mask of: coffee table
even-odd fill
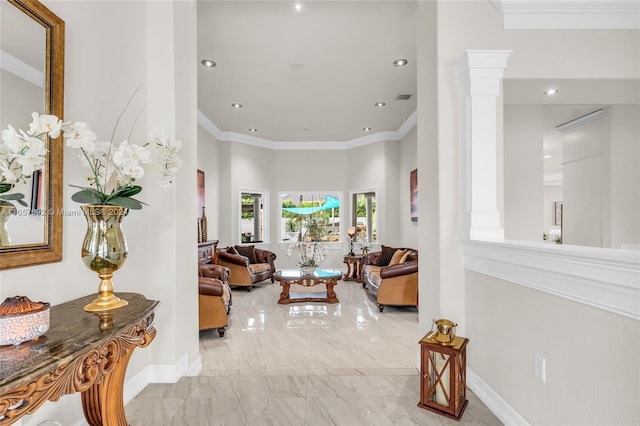
[[[286,269],[277,271],[273,277],[280,282],[282,290],[278,304],[288,304],[296,302],[313,302],[340,303],[336,295],[334,288],[338,280],[342,278],[342,272],[338,270],[328,269],[316,269],[313,273],[307,274],[298,269]],[[322,284],[326,285],[326,297],[296,297],[292,298],[290,295],[290,284],[295,284],[307,287],[315,286]]]

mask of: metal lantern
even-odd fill
[[[461,418],[468,402],[466,398],[466,346],[469,339],[459,336],[455,336],[455,324],[449,320],[441,319],[433,322],[437,326],[437,330],[432,330],[420,341],[421,349],[421,386],[419,407],[432,411],[457,420]]]

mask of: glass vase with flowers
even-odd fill
[[[116,143],[115,136],[122,117],[139,89],[131,97],[117,120],[109,141],[99,141],[96,135],[85,122],[63,122],[53,115],[32,114],[33,122],[29,132],[16,132],[11,125],[6,132],[6,139],[15,145],[15,139],[19,136],[38,147],[30,134],[47,134],[54,139],[62,132],[66,146],[76,150],[81,163],[89,169],[88,186],[70,185],[80,190],[72,194],[72,200],[82,204],[81,208],[87,221],[87,230],[82,246],[82,258],[86,266],[97,273],[101,279],[98,298],[84,308],[88,311],[102,311],[122,307],[128,303],[114,295],[111,280],[114,272],[122,266],[128,254],[126,241],[120,223],[130,209],[139,210],[146,204],[134,197],[143,190],[137,181],[145,175],[144,167],[155,159],[160,163],[159,184],[166,189],[170,187],[181,164],[178,153],[181,147],[181,141],[172,140],[160,129],[154,130],[146,141],[140,144],[130,143],[131,131],[126,139]],[[27,164],[32,165],[19,157],[14,157]],[[21,201],[15,196],[11,197],[16,200]]]

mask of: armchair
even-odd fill
[[[236,246],[218,250],[217,264],[228,268],[230,272],[229,281],[229,286],[241,286],[248,287],[247,290],[251,292],[253,284],[268,279],[274,282],[275,264],[276,254],[270,251],[249,246]]]
[[[418,251],[413,249],[382,246],[382,251],[368,254],[364,259],[363,274],[363,285],[375,299],[381,313],[385,305],[406,306],[417,306],[418,302]]]
[[[199,275],[198,279],[199,297],[199,330],[217,329],[220,337],[223,337],[228,323],[228,317],[232,302],[232,296],[227,281],[229,274],[229,269],[219,265],[207,264],[199,264]]]

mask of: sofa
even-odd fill
[[[250,292],[254,284],[269,279],[274,283],[274,274],[276,270],[275,264],[276,254],[267,250],[257,248],[252,245],[237,246],[218,249],[217,264],[228,268],[230,272],[229,279],[229,286],[235,286],[246,287]]]
[[[216,329],[221,337],[223,337],[228,323],[228,318],[232,303],[232,295],[229,286],[227,282],[229,274],[228,268],[219,265],[207,264],[199,264],[198,288],[199,290],[198,304],[199,310],[199,331]]]
[[[363,284],[375,300],[380,312],[382,313],[385,305],[402,306],[418,306],[418,251],[410,248],[395,248],[382,245],[381,251],[371,253],[365,256],[363,260],[364,265],[362,271]]]

